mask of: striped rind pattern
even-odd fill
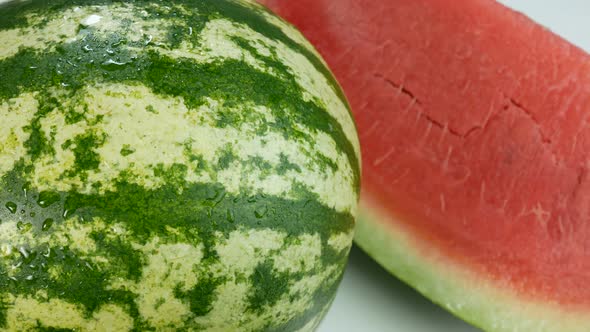
[[[353,235],[359,190],[360,152],[354,123],[343,95],[321,58],[295,29],[251,1],[203,1],[170,2],[36,1],[0,8],[9,19],[0,24],[0,118],[0,276],[0,329],[8,331],[63,329],[77,331],[261,331],[314,331],[330,304],[342,275]]]

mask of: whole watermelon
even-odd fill
[[[0,331],[313,331],[329,307],[343,273],[353,235],[359,189],[359,146],[354,123],[342,92],[318,54],[296,30],[253,2],[218,0],[162,1],[18,1],[0,6]]]

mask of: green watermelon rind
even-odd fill
[[[0,24],[0,76],[7,79],[0,80],[0,138],[0,252],[0,330],[174,330],[310,331],[316,328],[332,301],[342,275],[353,235],[360,183],[360,149],[352,116],[342,92],[321,58],[295,29],[251,2],[206,0],[168,3],[91,1],[35,1],[0,7],[4,18]]]

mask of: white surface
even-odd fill
[[[472,332],[476,330],[433,304],[419,294],[388,274],[357,248],[353,248],[349,265],[333,306],[318,331],[323,332],[443,332]],[[546,26],[556,33],[590,52],[590,1],[586,0],[502,0],[500,2],[525,13],[536,21]]]
[[[431,331],[442,332],[473,332],[478,331],[440,308],[397,279],[391,276],[357,247],[352,248],[349,264],[335,301],[328,314],[320,326],[318,332],[427,332]]]

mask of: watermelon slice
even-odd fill
[[[350,0],[266,0],[266,4],[300,28],[322,54],[344,87],[357,120],[363,154],[362,216],[357,229],[356,242],[383,266],[433,300],[464,319],[488,331],[588,331],[590,324],[590,218],[590,125],[590,56],[524,16],[490,0],[394,0],[385,2]]]

